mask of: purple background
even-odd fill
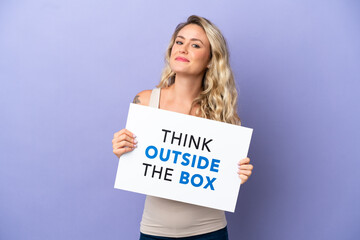
[[[244,126],[255,129],[249,155],[255,167],[252,178],[241,188],[236,213],[227,215],[230,239],[286,239],[301,240],[305,239],[352,240],[360,238],[360,149],[359,125],[360,79],[360,4],[357,0],[292,1],[279,0],[217,1],[117,1],[113,0],[91,1],[80,0],[74,1],[0,1],[0,104],[1,108],[0,165],[0,239],[137,239],[143,206],[144,195],[113,189],[118,159],[112,153],[111,141],[114,133],[124,127],[129,103],[138,91],[153,88],[159,81],[165,50],[176,25],[193,13],[209,18],[221,29],[229,44],[232,64],[239,92],[239,112]]]

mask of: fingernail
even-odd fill
[[[139,142],[135,139],[134,142],[135,144]]]
[[[137,145],[134,145],[134,148],[137,148]]]
[[[137,137],[134,133],[133,136],[135,139]]]

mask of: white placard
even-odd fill
[[[125,154],[120,158],[115,183],[115,188],[203,206],[228,211],[234,213],[241,182],[237,173],[238,169],[237,162],[247,156],[253,129],[216,121],[145,106],[134,104],[130,104],[126,128],[137,136],[138,146],[131,152]]]

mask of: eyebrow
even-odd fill
[[[190,40],[195,41],[200,41],[204,46],[204,43],[199,39],[195,38],[191,38]],[[183,39],[184,39],[186,38],[180,35],[176,36]]]

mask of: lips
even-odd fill
[[[189,60],[183,57],[176,57],[175,60],[183,62],[191,62]]]

